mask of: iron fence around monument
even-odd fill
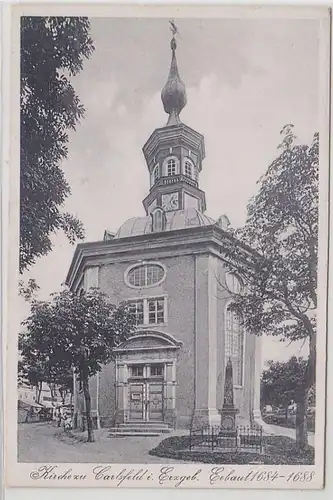
[[[233,430],[222,429],[220,426],[206,426],[198,428],[194,428],[190,429],[189,449],[192,450],[199,449],[203,451],[203,449],[217,451],[249,451],[262,453],[262,428],[258,426],[253,426],[239,425]]]

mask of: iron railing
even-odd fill
[[[183,174],[177,174],[170,176],[160,177],[158,181],[151,187],[151,191],[155,186],[165,185],[169,185],[174,184],[180,182],[184,182],[194,187],[198,187],[198,182],[195,180]]]
[[[258,426],[249,426],[241,425],[232,430],[225,430],[218,426],[205,426],[200,428],[190,429],[189,449],[192,450],[196,448],[202,449],[232,451],[253,451],[261,453],[262,451],[262,428]]]

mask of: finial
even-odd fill
[[[170,27],[170,29],[173,35],[173,39],[176,34],[180,35],[179,34],[179,32],[177,27],[174,22],[174,20],[170,20],[172,21],[169,21]]]
[[[177,27],[173,21],[169,21],[171,30],[173,34],[170,45],[172,52],[172,56],[170,69],[168,79],[162,91],[161,96],[165,112],[169,114],[167,125],[176,125],[180,124],[179,114],[185,106],[187,101],[185,86],[179,75],[176,57],[176,51],[177,45],[175,35],[180,35]]]

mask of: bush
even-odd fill
[[[169,458],[173,459],[204,463],[229,464],[236,464],[240,465],[257,463],[271,465],[314,465],[314,449],[311,447],[306,451],[302,453],[297,453],[295,441],[287,437],[281,436],[268,436],[263,437],[263,443],[264,453],[242,452],[244,451],[234,452],[213,451],[209,450],[197,451],[189,451],[190,440],[189,436],[173,436],[165,439],[155,448],[150,451],[149,454],[163,458]]]

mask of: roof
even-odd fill
[[[46,408],[55,408],[55,405],[50,402],[46,401],[43,401],[42,406]]]
[[[189,208],[189,209],[166,212],[166,228],[164,232],[188,228],[191,227],[208,226],[216,224],[214,220],[194,208]],[[151,215],[143,217],[135,217],[127,220],[119,229],[114,238],[123,238],[151,233],[152,231],[152,226]]]
[[[18,399],[19,406],[24,407],[30,407],[43,408],[43,405],[40,404],[35,402],[36,401],[26,400]]]

